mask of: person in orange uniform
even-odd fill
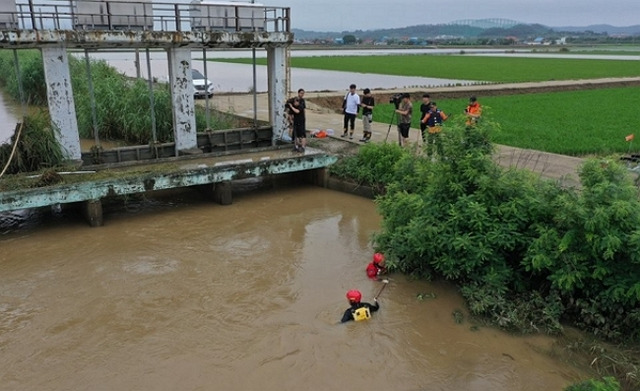
[[[384,255],[378,252],[373,255],[373,262],[369,263],[366,269],[367,276],[372,279],[378,279],[380,275],[385,274],[387,270],[384,264]]]
[[[470,96],[469,103],[465,110],[465,114],[467,117],[466,125],[468,129],[475,126],[481,117],[482,113],[482,108],[475,96]]]

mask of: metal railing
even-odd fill
[[[290,32],[290,9],[283,7],[273,7],[241,2],[193,2],[189,4],[180,4],[147,0],[128,1],[116,0],[2,0],[0,7],[0,31],[7,30],[99,30],[103,31],[124,30],[139,30],[165,32],[208,31],[245,32]]]

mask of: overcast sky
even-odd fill
[[[258,0],[254,2],[272,6],[291,7],[293,28],[318,31],[344,31],[402,27],[414,25],[447,23],[463,19],[503,18],[525,23],[537,23],[552,27],[559,26],[585,26],[593,24],[609,24],[615,26],[627,26],[640,24],[640,0],[613,0],[605,1],[583,0],[486,0],[479,1],[465,0],[442,0],[438,1],[420,0]]]

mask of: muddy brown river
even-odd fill
[[[484,326],[475,331],[467,317],[460,325],[454,321],[453,310],[464,310],[464,303],[454,288],[446,284],[412,280],[395,274],[380,299],[382,309],[366,322],[337,323],[347,306],[344,294],[349,288],[362,290],[365,302],[373,297],[383,283],[366,279],[365,268],[373,252],[370,235],[379,229],[380,219],[371,200],[313,187],[285,187],[235,195],[233,205],[220,207],[192,191],[128,202],[126,207],[107,208],[104,227],[90,229],[81,218],[66,212],[15,213],[12,226],[6,215],[0,235],[0,390],[380,390],[523,391],[558,390],[589,375],[547,354],[555,340],[546,336],[519,337]]]

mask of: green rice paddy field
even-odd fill
[[[501,125],[500,129],[494,133],[494,141],[500,144],[570,155],[581,156],[595,154],[599,155],[640,151],[640,87],[622,87],[592,90],[483,97],[478,93],[479,101],[486,107],[485,117]],[[617,77],[640,77],[640,65],[638,61],[536,58],[487,57],[460,55],[400,55],[396,56],[364,56],[291,58],[291,67],[374,73],[394,75],[477,80],[497,82],[535,82],[539,81]],[[460,115],[467,102],[463,99],[440,99],[435,95],[431,97],[438,102],[439,108],[450,114]],[[392,105],[379,104],[374,113],[374,120],[388,123],[391,117]],[[627,134],[636,134],[639,138],[634,142],[625,142]],[[229,62],[251,62],[251,60],[234,59]],[[418,110],[420,102],[416,102],[414,112]],[[418,128],[417,117],[413,126]]]
[[[578,91],[483,97],[479,94],[479,101],[483,104],[485,118],[499,124],[500,128],[492,133],[495,143],[568,155],[580,156],[596,154],[602,155],[640,151],[640,87],[627,87]],[[467,103],[466,99],[438,99],[436,95],[432,95],[432,99],[437,101],[439,108],[452,116],[451,121],[464,116],[462,112]],[[392,111],[392,105],[377,105],[378,118],[389,121]],[[630,143],[624,140],[628,134],[635,134],[639,139]],[[416,102],[413,113],[418,112],[420,103]],[[418,118],[414,118],[413,127],[419,127]]]
[[[554,58],[490,57],[463,55],[391,55],[387,56],[345,56],[297,57],[291,58],[291,67],[392,75],[426,77],[499,82],[518,82],[617,77],[633,77],[640,76],[640,66],[638,61],[620,60],[594,60]],[[251,63],[252,59],[227,59],[215,61],[224,61],[242,63]],[[266,59],[257,59],[258,64],[266,65]]]

